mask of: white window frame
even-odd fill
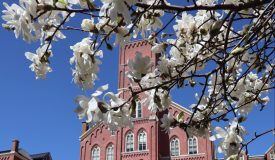
[[[270,160],[275,160],[275,153],[274,149],[271,153],[270,151]]]
[[[138,138],[138,149],[139,151],[143,151],[147,150],[147,134],[144,130],[140,132],[139,131]],[[145,138],[145,149],[140,150],[139,146],[140,144],[140,135],[143,134],[144,134]]]
[[[142,109],[142,105],[140,101],[136,101],[136,117],[135,118],[142,118],[143,114]],[[141,116],[139,117],[138,112],[139,114],[139,105],[140,107]]]
[[[109,144],[106,149],[106,160],[114,160],[114,145],[113,144]],[[112,147],[112,155],[111,153],[112,157],[111,159],[107,159],[109,158],[108,155],[109,157],[109,152],[108,152],[110,147],[111,149]]]
[[[92,150],[91,159],[92,160],[94,160],[94,155],[95,149],[98,149],[98,154],[99,158],[98,156],[99,159],[97,160],[100,160],[100,147],[97,145],[95,145]]]
[[[169,144],[170,142],[170,155],[174,157],[175,156],[180,156],[180,142],[178,138],[177,137],[173,137],[170,141]],[[178,141],[178,155],[172,155],[172,141]]]
[[[198,148],[198,138],[194,136],[193,137],[189,137],[187,141],[188,151],[188,155],[195,155],[199,153]],[[191,139],[195,139],[196,141],[196,149],[197,153],[195,154],[190,154],[190,150],[189,141]]]
[[[241,155],[239,158],[239,160],[245,160],[244,157],[244,155]]]
[[[132,131],[130,131],[126,134],[125,139],[125,152],[133,152],[134,150],[134,143],[135,145],[134,140],[134,135]],[[133,145],[133,150],[131,151],[127,151],[127,141],[128,143],[127,138],[129,134],[130,136],[130,133],[133,137],[132,140],[133,144],[132,147]]]

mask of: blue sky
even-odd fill
[[[25,58],[24,53],[27,51],[35,52],[39,44],[28,44],[20,39],[16,39],[13,32],[8,32],[0,27],[0,39],[1,59],[0,67],[1,71],[0,82],[0,150],[10,149],[12,140],[16,138],[20,140],[20,146],[28,151],[29,153],[50,152],[55,160],[75,160],[79,159],[79,137],[81,130],[81,122],[73,111],[75,107],[74,98],[80,94],[89,95],[92,91],[83,91],[72,83],[71,66],[68,59],[73,55],[69,47],[79,41],[88,34],[76,32],[65,33],[68,38],[63,41],[53,43],[53,51],[54,55],[51,60],[53,72],[49,74],[46,80],[35,80],[35,74],[29,70],[30,61]],[[249,117],[248,121],[244,124],[248,131],[251,132],[247,139],[251,138],[255,132],[259,133],[274,127],[274,91],[270,94],[271,102],[263,111],[259,113],[259,108],[255,107]],[[112,91],[116,91],[117,86],[118,52],[118,48],[112,51],[105,51],[103,63],[99,76],[101,81],[97,81],[97,86],[109,83]],[[274,141],[274,136],[269,134],[252,143],[249,148],[250,154],[262,154]],[[195,100],[193,95],[188,92],[178,91],[173,92],[173,99],[178,103],[186,106]],[[79,20],[74,20],[72,24],[79,24]],[[13,0],[7,3],[18,2]],[[0,5],[0,11],[4,7]],[[4,23],[1,18],[0,23]]]

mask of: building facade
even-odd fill
[[[153,115],[147,108],[147,106],[143,106],[140,102],[137,102],[136,113],[133,118],[134,128],[121,128],[116,131],[109,131],[107,126],[103,123],[98,124],[89,128],[86,123],[82,123],[82,134],[80,137],[80,160],[164,160],[168,159],[177,160],[210,160],[214,159],[214,148],[213,143],[209,141],[209,137],[187,137],[186,133],[181,128],[173,128],[168,135],[162,129],[158,120],[161,115],[158,113]],[[134,58],[136,53],[138,52],[142,53],[142,56],[149,56],[154,64],[152,67],[152,71],[157,62],[156,54],[151,52],[151,45],[143,41],[139,41],[135,42],[131,42],[120,48],[119,63],[119,80],[118,84],[119,88],[127,88],[129,85],[129,81],[125,74],[128,70],[127,64],[129,60]],[[169,108],[169,112],[175,115],[183,112],[186,119],[190,116],[191,112],[187,109],[173,102]],[[128,92],[121,93],[121,97],[125,99],[129,96]],[[144,94],[139,97],[144,99]],[[139,88],[134,86],[134,90]]]
[[[52,160],[51,155],[49,152],[34,154],[29,154],[28,152],[21,148],[19,148],[19,142],[18,140],[14,140],[13,139],[11,148],[10,150],[6,150],[0,151],[0,160]]]

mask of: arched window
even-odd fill
[[[189,154],[197,154],[198,153],[197,148],[198,144],[197,143],[197,138],[195,137],[191,137],[189,138],[188,139],[188,148]]]
[[[97,146],[93,148],[92,152],[92,156],[91,160],[100,160],[100,150],[99,146]]]
[[[129,132],[126,137],[126,141],[124,142],[126,142],[125,146],[126,146],[125,150],[127,151],[125,152],[130,152],[134,150],[134,134],[131,132]]]
[[[170,152],[171,156],[179,156],[180,152],[179,154],[179,142],[178,138],[173,138],[170,142]]]
[[[146,150],[147,139],[146,135],[147,134],[143,131],[139,133],[138,139],[139,151],[143,151]]]
[[[107,147],[106,154],[106,160],[114,160],[114,146],[115,145],[111,144]]]
[[[137,101],[136,104],[136,116],[137,118],[141,118],[142,116],[142,106],[140,101]]]

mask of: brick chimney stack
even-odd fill
[[[13,151],[18,152],[19,144],[19,140],[16,139],[12,141],[12,146],[11,151]]]
[[[84,134],[88,129],[89,128],[87,123],[86,122],[82,122],[82,134]]]

